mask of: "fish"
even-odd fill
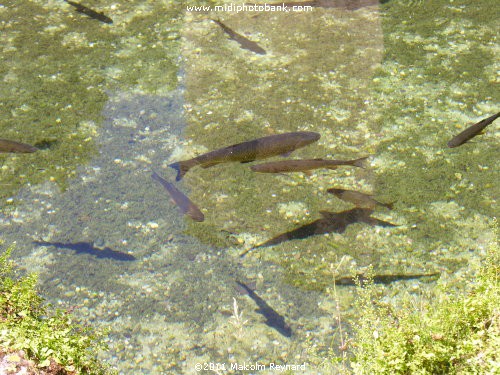
[[[481,134],[482,131],[499,117],[500,117],[500,112],[480,121],[469,127],[457,135],[452,138],[447,144],[449,148],[457,147],[467,142],[471,139],[477,135]]]
[[[286,337],[292,337],[292,330],[290,326],[286,323],[284,317],[277,312],[270,306],[248,286],[241,282],[237,281],[236,282],[249,297],[254,300],[259,308],[255,312],[262,314],[266,319],[265,324],[272,328],[276,329],[279,333]]]
[[[394,224],[377,219],[370,216],[373,212],[373,209],[363,208],[356,208],[338,213],[334,213],[326,211],[320,211],[321,218],[292,230],[278,235],[270,239],[263,243],[245,250],[240,255],[241,258],[251,251],[261,248],[273,246],[288,241],[299,239],[304,239],[313,236],[335,232],[336,233],[343,233],[349,225],[362,222],[373,226],[394,227]]]
[[[354,277],[349,276],[347,277],[340,277],[335,279],[335,283],[338,285],[356,285],[356,278],[358,279],[360,284],[363,285],[371,279],[376,284],[388,284],[397,281],[404,280],[408,280],[431,277],[437,276],[441,273],[432,273],[430,274],[398,274],[380,275],[376,275],[370,278],[362,274],[358,274]]]
[[[320,168],[335,169],[342,165],[354,166],[364,168],[364,162],[369,157],[364,157],[358,159],[345,161],[341,160],[314,159],[292,160],[286,160],[259,164],[251,166],[251,170],[255,172],[264,173],[296,172],[306,172],[311,170]]]
[[[238,162],[245,163],[278,155],[285,155],[296,149],[303,147],[320,139],[320,134],[313,132],[289,132],[260,138],[232,145],[200,155],[192,159],[176,162],[168,165],[177,171],[176,181],[178,181],[193,167],[199,165],[203,168],[207,168],[221,163],[230,162]]]
[[[102,13],[100,13],[89,8],[83,5],[69,0],[65,0],[67,3],[76,8],[76,11],[80,13],[84,14],[90,17],[91,18],[98,20],[104,23],[111,24],[113,23],[113,20]]]
[[[340,199],[354,204],[358,207],[361,207],[373,209],[378,205],[385,207],[391,210],[393,207],[394,202],[390,203],[383,203],[376,200],[372,198],[372,195],[367,194],[356,191],[333,188],[331,188],[326,191],[334,195]]]
[[[187,215],[193,220],[199,222],[204,222],[204,215],[196,205],[184,194],[174,186],[174,185],[158,175],[154,170],[151,176],[152,179],[160,183],[167,191],[170,195],[175,204],[177,205],[181,213]]]
[[[38,148],[28,144],[18,142],[5,139],[0,139],[0,153],[31,153],[35,152],[39,149]]]
[[[231,39],[235,41],[239,44],[241,48],[248,50],[257,54],[264,55],[266,54],[266,51],[255,42],[250,40],[242,35],[239,34],[218,20],[212,19],[210,20],[214,22],[220,26],[223,30],[229,37]]]

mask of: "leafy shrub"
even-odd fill
[[[434,300],[425,302],[416,310],[408,300],[404,307],[396,311],[393,307],[376,302],[374,283],[358,285],[357,309],[364,313],[355,324],[353,343],[354,356],[351,360],[352,371],[357,374],[500,374],[500,251],[497,243],[492,245],[471,293],[464,295],[458,295],[445,290],[437,290]]]
[[[9,259],[12,248],[8,248],[0,257],[0,347],[9,351],[22,351],[42,368],[49,366],[54,361],[62,366],[69,372],[79,374],[108,374],[113,373],[108,368],[98,363],[90,351],[105,350],[106,346],[103,342],[104,332],[94,332],[89,328],[73,322],[72,314],[59,310],[53,312],[49,311],[50,306],[44,305],[42,299],[36,292],[37,277],[34,273],[23,277],[16,277],[13,265]]]

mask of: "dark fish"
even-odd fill
[[[246,49],[255,53],[263,55],[267,52],[255,42],[250,40],[247,38],[237,33],[227,26],[221,22],[214,19],[210,19],[214,22],[218,24],[229,37],[231,39],[235,41],[240,44],[241,48]]]
[[[293,132],[269,136],[233,145],[203,154],[192,159],[173,163],[168,165],[178,171],[176,179],[178,181],[183,177],[188,170],[197,165],[201,165],[204,169],[221,163],[230,162],[239,162],[244,163],[279,155],[285,154],[316,141],[320,138],[320,134],[313,132]]]
[[[447,144],[449,148],[457,147],[465,143],[474,137],[479,134],[489,125],[499,117],[500,117],[500,112],[483,120],[482,120],[475,124],[469,127],[451,139]]]
[[[373,210],[365,208],[355,208],[338,213],[333,213],[325,211],[320,211],[322,218],[293,230],[281,234],[261,244],[243,251],[240,255],[241,258],[254,249],[276,245],[291,240],[308,238],[312,236],[335,232],[336,233],[342,233],[346,230],[347,226],[355,223],[362,222],[373,226],[375,225],[387,227],[393,227],[396,225],[371,217]]]
[[[379,4],[379,0],[311,0],[313,1],[291,2],[269,3],[247,3],[247,5],[264,6],[267,4],[269,6],[280,7],[292,7],[302,7],[325,8],[337,8],[351,10],[356,10],[361,8],[375,5]]]
[[[108,247],[102,249],[94,247],[93,243],[89,242],[66,243],[56,242],[34,241],[33,243],[39,246],[52,246],[58,249],[67,249],[74,250],[78,255],[83,253],[92,255],[98,258],[105,258],[123,261],[132,261],[137,259],[132,255],[112,249]]]
[[[162,184],[167,191],[170,195],[172,199],[179,208],[182,213],[188,216],[195,221],[200,222],[204,221],[204,215],[194,203],[185,195],[180,191],[171,183],[160,177],[157,173],[153,171],[152,178]]]
[[[346,161],[340,160],[311,159],[299,160],[286,160],[255,165],[251,166],[252,171],[263,173],[297,172],[304,172],[320,168],[335,169],[342,165],[355,166],[364,168],[364,162],[368,157],[364,157],[354,160],[350,160]]]
[[[354,204],[358,207],[361,207],[373,209],[378,205],[385,207],[392,210],[394,203],[382,203],[377,201],[370,195],[355,191],[340,189],[332,188],[327,190],[327,192],[333,194],[340,199]]]
[[[100,13],[89,8],[85,6],[75,2],[67,0],[65,0],[66,2],[76,8],[76,11],[80,13],[84,14],[92,18],[108,24],[112,24],[113,23],[112,19],[111,19],[102,13]]]
[[[417,279],[421,278],[432,277],[439,275],[439,273],[433,273],[431,274],[413,274],[407,275],[403,274],[387,275],[376,275],[372,277],[373,283],[380,284],[388,284],[396,281],[405,280]],[[335,283],[338,285],[356,285],[355,277],[340,277],[335,279]],[[358,274],[357,277],[361,285],[365,284],[368,280],[370,279],[362,274]]]
[[[248,286],[238,281],[236,282],[249,297],[254,300],[259,309],[255,310],[266,318],[265,324],[272,328],[276,329],[278,332],[286,337],[291,337],[292,333],[291,327],[285,322],[284,317],[277,312],[270,306]]]
[[[39,149],[35,147],[28,144],[21,143],[14,141],[4,139],[0,139],[0,153],[32,153],[38,150]]]

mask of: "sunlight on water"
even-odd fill
[[[446,144],[467,127],[498,112],[496,24],[490,1],[377,1],[321,0],[281,4],[289,10],[235,10],[244,3],[190,3],[145,1],[76,3],[36,1],[0,4],[2,52],[0,74],[0,229],[1,249],[14,242],[13,260],[25,271],[38,273],[41,295],[59,308],[74,307],[74,315],[84,323],[109,330],[109,350],[96,355],[123,374],[274,373],[331,374],[341,370],[325,358],[348,356],[351,327],[363,312],[353,308],[354,275],[372,274],[381,301],[398,305],[406,295],[428,297],[436,287],[449,286],[465,291],[495,235],[491,224],[498,210],[498,127],[494,122],[453,149]]]

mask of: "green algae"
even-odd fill
[[[51,179],[64,188],[69,177],[74,176],[77,167],[88,162],[96,152],[95,138],[99,135],[99,127],[103,120],[102,111],[108,97],[106,90],[138,90],[148,93],[161,94],[177,86],[179,35],[182,11],[179,7],[173,8],[164,3],[153,2],[148,6],[138,1],[127,2],[127,6],[110,9],[101,8],[115,20],[113,25],[104,25],[76,12],[68,4],[46,4],[42,2],[21,2],[7,1],[1,7],[3,53],[1,57],[0,72],[3,82],[0,86],[2,113],[0,117],[0,133],[3,138],[23,141],[37,146],[42,149],[33,155],[0,155],[0,198],[4,199],[13,195],[23,186],[36,184]]]
[[[330,126],[318,119],[318,112],[328,112],[330,99],[325,103],[329,91],[336,89],[328,87],[328,80],[322,72],[324,65],[335,65],[336,60],[345,60],[345,56],[340,54],[325,55],[317,52],[316,43],[330,43],[330,31],[334,28],[323,29],[312,22],[303,22],[307,27],[296,29],[297,19],[308,20],[312,15],[301,14],[288,17],[279,15],[279,27],[268,24],[262,20],[256,22],[248,17],[225,17],[224,22],[240,32],[255,32],[250,38],[258,41],[269,53],[266,57],[258,58],[232,44],[214,23],[195,19],[185,27],[186,93],[188,123],[185,134],[196,145],[201,143],[208,150],[230,144],[279,132],[303,130],[322,132]],[[307,223],[308,217],[287,217],[278,211],[281,204],[291,201],[301,201],[310,212],[317,212],[323,206],[317,195],[316,188],[298,175],[282,176],[258,175],[250,171],[247,165],[228,164],[203,170],[198,168],[186,175],[185,180],[190,185],[194,201],[203,201],[207,225],[236,233],[247,232],[258,233],[262,239],[290,228],[290,223]],[[361,17],[355,21],[359,31],[350,35],[337,31],[339,37],[346,46],[358,46],[362,50],[374,43],[358,37],[362,30],[378,27]],[[294,152],[294,157],[317,157],[329,154],[333,144],[333,138],[323,138],[320,142]],[[377,57],[377,52],[369,52],[363,66],[345,65],[338,74],[346,85],[351,74],[361,79],[367,75],[366,69]],[[277,29],[293,25],[295,46],[284,36]],[[192,226],[188,229],[190,234],[206,238],[204,226]],[[345,108],[363,100],[353,94],[343,104]],[[357,156],[352,151],[340,146],[345,157]],[[313,45],[309,33],[317,39]]]
[[[323,290],[331,284],[332,274],[339,256],[346,254],[354,257],[358,267],[376,264],[381,273],[410,272],[432,270],[439,265],[454,273],[467,262],[467,254],[461,248],[481,248],[484,238],[480,232],[486,230],[486,238],[492,236],[486,227],[495,210],[498,174],[493,167],[495,149],[491,135],[483,136],[485,144],[478,153],[468,147],[450,151],[445,144],[457,131],[481,115],[488,115],[499,95],[493,91],[491,68],[495,61],[493,18],[488,10],[489,1],[479,3],[438,1],[425,6],[392,1],[382,7],[383,60],[378,58],[382,45],[377,40],[375,16],[362,12],[349,12],[351,25],[345,26],[343,12],[331,11],[333,20],[318,10],[315,25],[306,21],[310,15],[292,15],[286,19],[275,16],[281,30],[294,21],[293,33],[286,33],[287,44],[275,27],[244,17],[227,17],[226,23],[257,41],[269,52],[262,59],[241,50],[209,22],[188,23],[183,33],[190,51],[185,52],[188,63],[186,99],[188,104],[186,136],[209,150],[279,131],[312,130],[323,134],[319,142],[294,153],[294,157],[356,157],[374,153],[373,171],[352,171],[318,172],[308,179],[301,175],[275,176],[252,174],[245,165],[230,164],[192,171],[185,177],[195,200],[202,201],[207,214],[205,226],[190,225],[189,233],[221,246],[220,235],[207,236],[207,230],[227,230],[233,233],[254,233],[253,243],[244,243],[249,247],[314,220],[320,210],[341,211],[350,207],[326,195],[323,190],[334,185],[374,192],[380,199],[397,202],[395,212],[375,212],[375,217],[401,226],[393,229],[353,224],[343,233],[312,237],[254,251],[254,256],[283,265],[289,283],[308,289]],[[307,215],[292,217],[280,214],[278,206],[293,201],[302,202],[309,211]],[[460,211],[480,220],[449,220],[446,205],[431,206],[452,200],[458,203]],[[332,38],[353,33],[337,45]],[[364,60],[346,58],[365,51]],[[373,36],[371,40],[357,40],[367,33]],[[203,45],[200,35],[214,41]],[[475,246],[470,237],[482,240]],[[336,53],[325,54],[328,47]],[[304,35],[315,35],[315,41]]]

